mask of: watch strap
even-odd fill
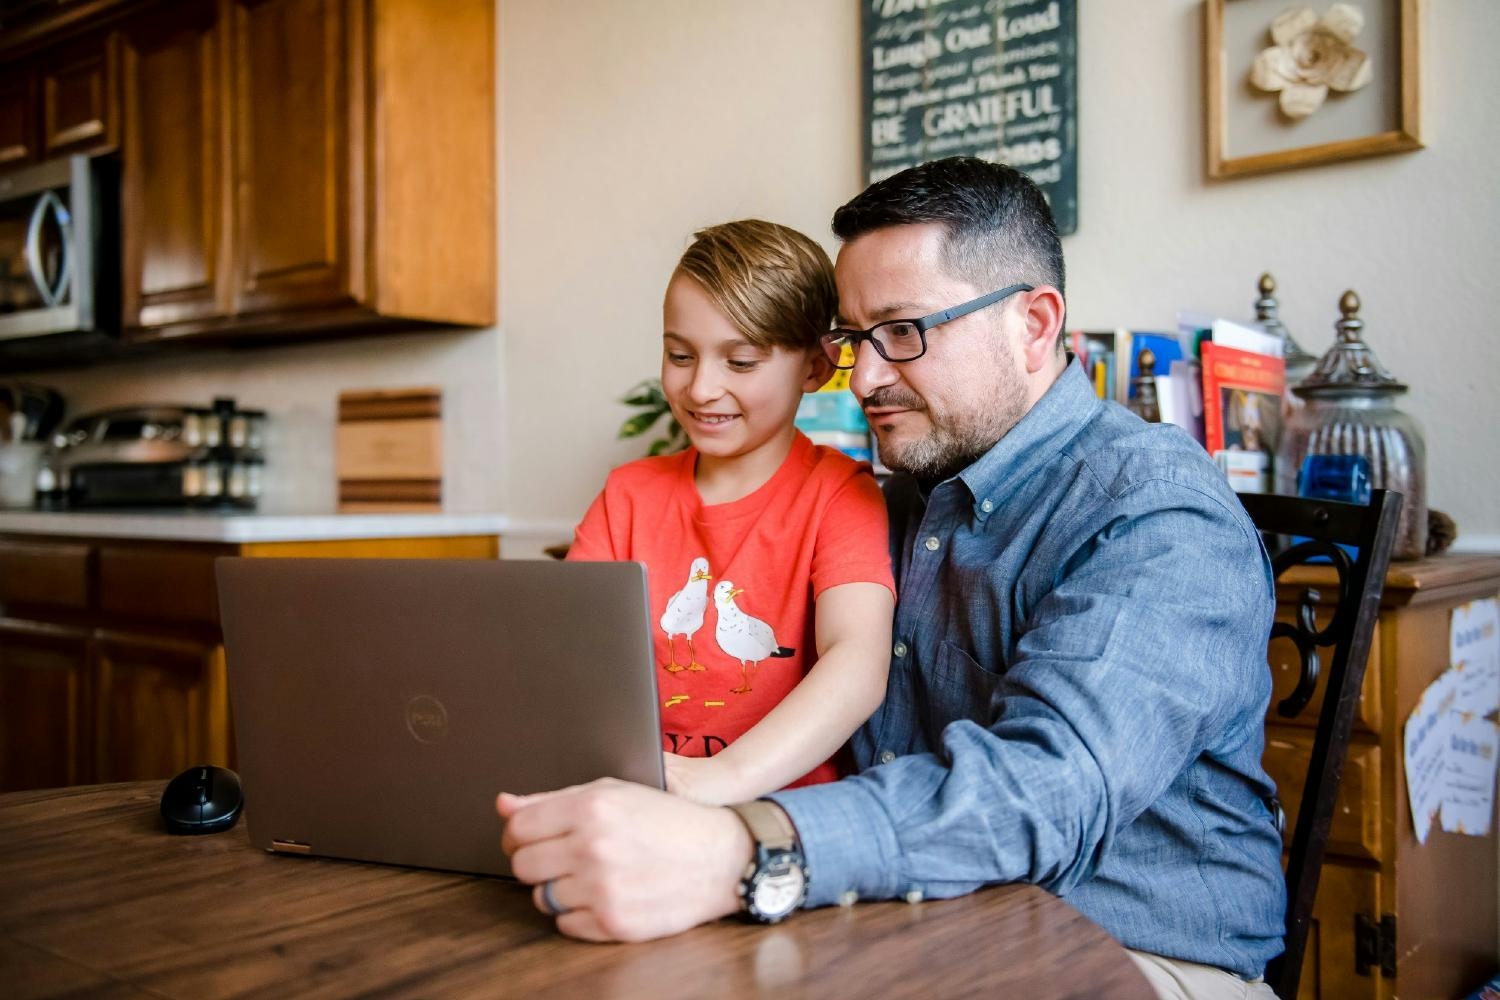
[[[790,818],[782,808],[773,801],[761,799],[749,802],[728,805],[746,826],[758,848],[770,851],[790,851],[798,848],[796,829]]]

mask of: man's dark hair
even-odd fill
[[[1056,225],[1042,192],[1026,175],[1009,166],[970,157],[950,157],[916,165],[873,184],[834,213],[832,231],[843,243],[885,227],[936,222],[946,227],[943,257],[951,273],[967,280],[982,292],[1019,282],[1050,285],[1064,293],[1064,263]]]

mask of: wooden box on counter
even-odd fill
[[[438,511],[442,502],[442,391],[435,387],[407,389],[348,391],[339,393],[336,438],[336,472],[338,483],[338,504],[340,512]]]
[[[0,792],[33,788],[168,777],[195,763],[235,764],[224,655],[212,563],[219,556],[278,557],[496,558],[499,544],[494,534],[227,543],[0,533]]]
[[[1387,578],[1321,877],[1300,988],[1303,1000],[1382,1000],[1466,996],[1497,969],[1497,905],[1500,901],[1495,833],[1481,837],[1445,833],[1435,826],[1425,845],[1417,842],[1406,789],[1402,736],[1405,723],[1427,686],[1449,667],[1450,621],[1456,606],[1500,593],[1500,555],[1448,555],[1414,562],[1392,563]],[[1265,764],[1289,813],[1287,829],[1293,830],[1321,692],[1301,720],[1286,721],[1275,713],[1275,704],[1295,687],[1295,651],[1278,641],[1270,647],[1275,686],[1268,720]],[[1333,596],[1333,571],[1303,567],[1285,576],[1278,593],[1279,615],[1290,620],[1304,587]]]

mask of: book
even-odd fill
[[[1285,340],[1267,332],[1259,326],[1251,326],[1222,319],[1214,319],[1211,328],[1211,340],[1218,345],[1270,356],[1283,357]]]
[[[1135,379],[1140,376],[1140,356],[1142,351],[1149,348],[1156,358],[1153,370],[1159,389],[1169,374],[1172,363],[1184,357],[1178,334],[1141,331],[1131,332],[1129,367],[1126,398],[1135,398]]]
[[[1124,403],[1129,397],[1132,352],[1131,347],[1132,335],[1129,330],[1118,329],[1103,331],[1073,330],[1069,335],[1070,349],[1083,365],[1099,398]]]
[[[1204,444],[1202,381],[1198,362],[1184,359],[1172,360],[1166,379],[1158,378],[1158,391],[1159,407],[1163,421],[1175,424],[1183,429],[1200,444]],[[1162,391],[1164,386],[1167,390],[1165,398]]]
[[[1241,492],[1266,492],[1270,489],[1273,456],[1280,436],[1282,401],[1285,385],[1285,359],[1242,350],[1208,340],[1201,344],[1203,392],[1204,445]]]
[[[1191,311],[1178,311],[1177,316],[1177,335],[1185,358],[1196,362],[1201,360],[1200,346],[1202,342],[1209,339],[1214,318],[1210,315]]]

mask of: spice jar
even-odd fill
[[[1362,339],[1363,321],[1357,317],[1361,302],[1354,291],[1346,291],[1340,301],[1341,319],[1335,323],[1337,341],[1307,377],[1291,389],[1306,404],[1288,415],[1276,459],[1277,493],[1298,494],[1297,475],[1308,455],[1360,455],[1369,462],[1372,487],[1403,493],[1404,497],[1393,554],[1394,559],[1418,559],[1425,554],[1427,530],[1425,443],[1418,421],[1396,407],[1396,398],[1408,389],[1383,366]]]

